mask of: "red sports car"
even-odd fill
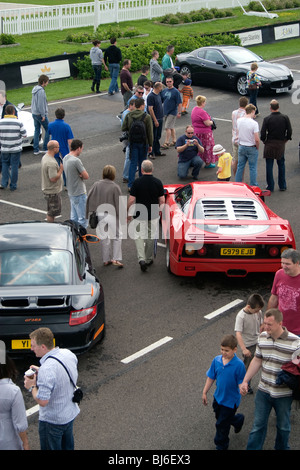
[[[270,195],[270,191],[264,191],[257,187],[251,187],[243,183],[219,182],[197,182],[183,185],[165,185],[166,204],[162,216],[162,229],[166,244],[166,261],[168,270],[176,275],[185,276],[194,276],[199,272],[224,272],[227,276],[242,277],[251,272],[276,272],[281,266],[281,252],[288,248],[296,248],[293,232],[288,221],[281,218],[269,209],[264,202],[264,196]]]

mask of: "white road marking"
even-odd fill
[[[1,203],[14,206],[19,208],[27,210],[44,214],[47,214],[47,211],[37,209],[32,207],[26,206],[19,204],[7,201],[0,199],[0,203]],[[54,217],[56,218],[61,218],[62,216],[60,215],[58,216]]]
[[[121,360],[122,363],[127,364],[148,353],[168,342],[172,340],[174,338],[167,336],[160,340],[137,352],[132,355],[125,358],[126,359]]]
[[[47,214],[47,212],[45,211],[30,207],[22,205],[16,203],[10,202],[0,199],[0,203],[11,205],[16,207],[28,210],[45,214]]]
[[[34,414],[39,411],[39,405],[37,405],[27,410],[26,411],[26,416],[28,417]]]
[[[204,317],[204,318],[209,320],[221,314],[235,306],[240,305],[238,304],[244,303],[244,301],[240,299],[235,299],[237,300],[233,301],[226,305],[205,316]]]

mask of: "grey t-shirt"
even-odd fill
[[[261,310],[257,313],[252,314],[246,312],[243,308],[237,315],[235,325],[235,331],[241,332],[242,336],[244,342],[246,347],[251,346],[257,344],[259,333],[260,335],[260,327],[263,322],[263,314]]]
[[[80,159],[70,154],[69,154],[64,157],[63,161],[63,165],[66,178],[66,184],[69,196],[78,196],[86,193],[86,188],[85,184],[80,175],[85,169]]]

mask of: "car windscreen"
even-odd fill
[[[0,286],[22,286],[57,285],[70,284],[71,272],[71,255],[68,251],[41,249],[28,249],[24,250],[13,250],[4,252],[0,252]]]
[[[238,49],[232,49],[228,52],[223,52],[225,57],[227,57],[229,61],[233,64],[239,64],[255,62],[259,62],[263,60],[263,59],[258,56],[251,51],[247,49],[242,49],[236,48]]]

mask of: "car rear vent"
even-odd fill
[[[218,219],[224,219],[222,218],[228,219],[227,209],[226,208],[225,201],[223,200],[202,200],[202,207],[205,219],[211,218]]]
[[[53,298],[49,297],[51,298],[38,298],[37,302],[37,306],[41,307],[60,306],[64,305],[65,303],[65,299],[64,297],[58,298]]]
[[[1,303],[3,307],[12,308],[28,307],[29,305],[29,303],[28,298],[21,298],[19,299],[3,299]]]
[[[258,217],[254,201],[250,200],[232,200],[232,206],[235,216],[236,219],[258,219]]]

